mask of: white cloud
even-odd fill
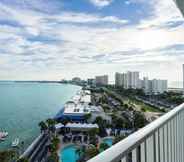
[[[128,20],[124,19],[120,19],[114,16],[101,16],[93,14],[76,13],[69,12],[65,12],[59,15],[53,16],[49,16],[47,17],[51,20],[49,21],[56,20],[58,22],[62,22],[79,23],[101,23],[105,22],[110,23],[117,23],[124,24],[128,23]]]
[[[58,79],[57,77],[61,74],[65,77],[70,77],[73,75],[80,75],[84,77],[87,77],[102,73],[112,73],[116,71],[121,71],[121,69],[128,70],[128,68],[142,70],[146,72],[152,71],[155,76],[159,74],[154,71],[154,66],[158,71],[158,63],[162,64],[162,71],[158,72],[162,75],[165,74],[166,67],[171,63],[176,71],[183,59],[183,55],[175,55],[178,51],[167,51],[167,53],[158,50],[175,44],[182,44],[184,41],[184,36],[180,33],[184,33],[184,28],[180,26],[176,28],[160,28],[159,26],[169,21],[182,20],[175,7],[172,9],[173,15],[170,15],[168,10],[170,10],[172,3],[162,0],[158,2],[159,5],[154,5],[153,15],[139,24],[131,25],[127,24],[127,20],[121,19],[114,16],[103,16],[95,14],[90,14],[70,12],[62,12],[58,14],[49,15],[45,13],[40,13],[35,11],[25,10],[20,11],[10,7],[0,5],[0,11],[6,11],[4,12],[0,12],[0,19],[4,18],[5,15],[9,15],[8,20],[15,21],[21,26],[16,27],[0,24],[0,52],[1,58],[0,65],[0,69],[16,69],[16,73],[10,73],[7,77],[12,78],[14,77],[23,79],[20,74],[26,73],[30,72],[29,77],[36,78],[44,76],[48,79]],[[118,28],[106,26],[106,23],[112,24],[116,23],[121,25]],[[56,40],[54,43],[41,40],[37,37],[47,38],[51,40]],[[2,79],[5,75],[1,70],[0,77]],[[168,78],[175,79],[171,78],[176,74],[168,74]],[[99,26],[93,25],[97,23],[103,26]],[[36,39],[31,42],[30,37]],[[175,54],[170,55],[171,52]],[[157,27],[152,27],[154,25]]]
[[[104,7],[107,6],[111,4],[113,0],[89,0],[90,2],[96,6],[102,8],[100,7]]]
[[[147,3],[152,7],[152,11],[149,11],[152,13],[151,17],[150,17],[146,19],[142,20],[139,27],[142,28],[160,27],[166,25],[168,23],[175,23],[179,21],[183,21],[184,23],[184,20],[179,10],[176,6],[173,0],[159,0],[161,1],[154,0],[150,1],[140,0],[135,0],[136,2]]]

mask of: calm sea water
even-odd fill
[[[8,131],[9,135],[6,141],[0,143],[0,150],[10,147],[12,140],[18,137],[22,142],[23,140],[27,146],[39,133],[38,123],[42,120],[52,117],[61,109],[63,104],[73,96],[80,88],[80,87],[72,85],[57,84],[49,83],[48,84],[44,83],[22,83],[4,82],[0,82],[0,130],[4,130]]]

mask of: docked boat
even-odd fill
[[[0,132],[0,141],[4,141],[7,136],[8,136],[8,132]]]
[[[19,144],[19,138],[16,138],[12,143],[12,147],[17,147]]]

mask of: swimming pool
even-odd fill
[[[79,157],[77,153],[76,155],[76,147],[73,145],[66,147],[65,148],[61,150],[60,155],[61,162],[76,162],[77,161]]]
[[[113,144],[113,139],[111,138],[107,138],[102,141],[107,144],[108,144],[108,145],[110,148]]]

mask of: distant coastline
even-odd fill
[[[59,81],[46,81],[42,80],[44,81],[40,81],[38,80],[39,81],[34,81],[30,80],[26,81],[22,80],[23,81],[11,80],[0,80],[0,82],[9,82],[22,83],[62,83]]]

